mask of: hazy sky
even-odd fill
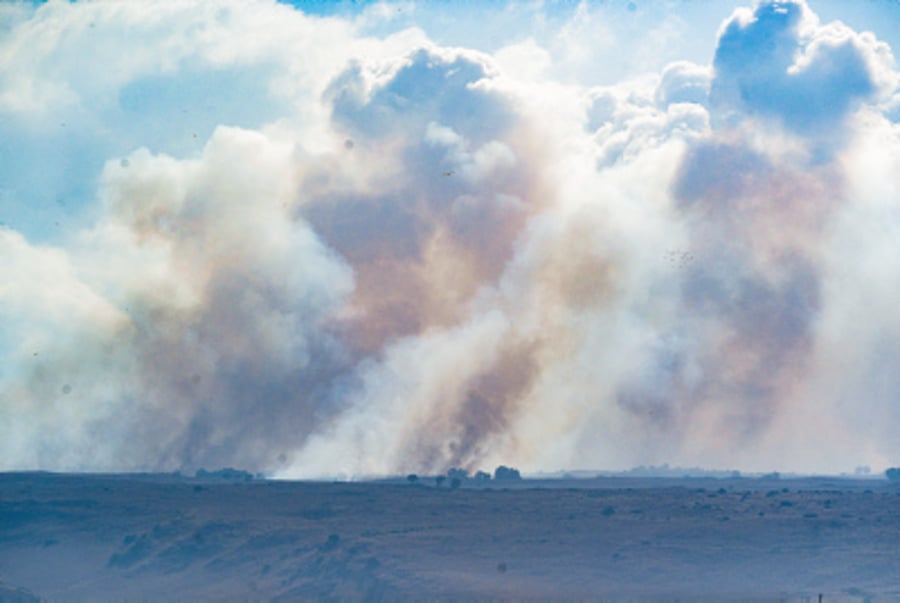
[[[280,3],[268,0],[0,3],[0,469],[163,470],[233,466],[290,477],[369,475],[514,465],[525,471],[622,468],[661,463],[722,469],[839,472],[865,465],[877,470],[900,463],[900,78],[893,52],[900,46],[900,3],[893,0],[724,2],[703,1]]]

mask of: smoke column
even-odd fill
[[[608,61],[614,47],[584,53],[576,43],[607,32],[589,4],[566,16],[560,37],[520,41],[491,50],[438,43],[391,4],[374,5],[357,14],[324,16],[269,2],[197,2],[162,3],[148,20],[142,4],[94,3],[0,6],[0,220],[0,469],[165,470],[235,466],[287,477],[356,476],[514,465],[526,471],[669,464],[750,470],[843,471],[864,464],[883,469],[900,458],[900,313],[900,78],[889,44],[837,21],[822,22],[804,1],[768,1],[736,10],[721,23],[706,63],[678,59],[608,82],[596,82],[584,61]]]

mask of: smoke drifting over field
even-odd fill
[[[376,5],[357,15],[325,18],[267,2],[206,3],[162,3],[148,20],[146,4],[90,3],[0,7],[0,137],[4,156],[0,250],[0,468],[155,470],[232,465],[289,476],[354,475],[513,464],[527,471],[577,467],[610,468],[662,462],[759,470],[839,471],[863,464],[882,468],[900,456],[900,376],[895,365],[900,353],[900,78],[888,44],[837,22],[823,24],[803,2],[768,2],[735,11],[722,25],[708,65],[675,59],[661,69],[605,85],[571,75],[571,57],[530,39],[492,51],[437,45],[421,28],[397,26],[383,33],[396,4]],[[585,4],[566,22],[574,38],[589,18]]]

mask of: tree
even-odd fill
[[[494,480],[521,480],[520,472],[516,469],[501,465],[496,468],[494,475]]]
[[[442,475],[440,475],[435,478],[435,482],[437,487],[440,488],[446,479],[446,477]]]
[[[451,468],[447,473],[447,477],[452,479],[455,478],[462,480],[468,479],[468,473],[465,469],[457,468]]]
[[[415,474],[409,474],[406,479],[411,484],[415,484],[418,480],[418,476]]]
[[[900,482],[900,467],[894,467],[892,468],[888,468],[885,472],[887,479],[893,482]]]

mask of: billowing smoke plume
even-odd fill
[[[0,136],[21,142],[21,154],[5,168],[4,208],[41,205],[0,227],[0,468],[154,470],[232,465],[289,476],[362,475],[513,464],[523,469],[616,468],[659,462],[745,469],[842,470],[860,464],[884,467],[900,455],[900,374],[894,368],[900,353],[900,139],[898,74],[888,45],[837,22],[824,25],[801,0],[766,2],[736,12],[722,25],[710,66],[676,60],[659,72],[605,86],[553,81],[553,56],[531,40],[495,53],[439,46],[414,27],[384,37],[365,34],[384,6],[352,19],[310,17],[286,6],[264,3],[167,3],[147,21],[136,7],[106,3],[3,8],[0,44]],[[66,234],[46,228],[55,203]],[[103,70],[89,64],[92,53],[108,61]]]

